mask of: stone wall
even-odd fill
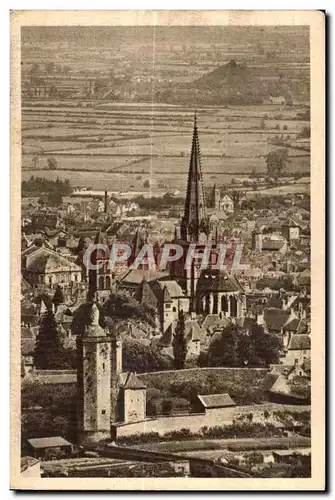
[[[114,439],[118,437],[129,436],[136,434],[143,433],[157,432],[161,435],[174,431],[178,431],[184,428],[189,429],[191,433],[198,433],[203,426],[211,427],[225,425],[231,425],[234,419],[246,416],[251,413],[253,414],[253,422],[270,423],[273,419],[273,411],[310,411],[310,406],[281,405],[273,404],[265,404],[262,405],[238,406],[234,408],[227,408],[217,409],[213,412],[192,414],[164,416],[126,424],[121,423],[114,426],[112,434]],[[269,412],[269,416],[265,419],[264,412]]]

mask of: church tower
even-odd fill
[[[90,441],[95,441],[103,438],[110,437],[111,419],[111,349],[112,339],[99,324],[99,310],[95,301],[93,301],[90,312],[91,317],[90,326],[86,327],[82,336],[77,338],[78,363],[77,375],[78,393],[78,419],[79,441],[83,443]]]
[[[201,157],[199,141],[196,114],[194,120],[193,136],[189,169],[185,207],[184,214],[181,224],[181,240],[194,243],[198,243],[201,232],[208,237],[209,229],[206,204],[203,182],[201,164]]]

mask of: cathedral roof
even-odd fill
[[[201,165],[201,158],[196,116],[195,116],[190,162],[188,176],[187,189],[184,214],[182,222],[182,232],[181,236],[183,240],[199,241],[200,233],[206,233],[208,221],[207,217],[206,200],[204,190]]]
[[[235,276],[230,276],[217,270],[203,270],[198,281],[197,289],[201,292],[211,291],[224,292],[243,292],[243,288]]]

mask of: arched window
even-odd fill
[[[208,314],[210,313],[210,297],[209,294],[206,298],[206,304],[205,313]]]
[[[230,313],[231,317],[237,317],[237,300],[235,296],[231,296],[230,299]]]
[[[218,314],[218,295],[216,294],[214,295],[213,310],[213,314]]]
[[[98,284],[98,288],[101,290],[105,289],[104,288],[104,276],[99,276]]]
[[[228,301],[226,295],[223,295],[221,299],[221,311],[224,312],[228,312]]]
[[[108,291],[111,287],[111,280],[110,276],[106,276],[106,288]]]

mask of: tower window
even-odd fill
[[[103,370],[105,370],[105,363],[103,363],[102,368],[103,366]]]
[[[102,413],[103,415],[106,414],[106,410],[102,410]]]

